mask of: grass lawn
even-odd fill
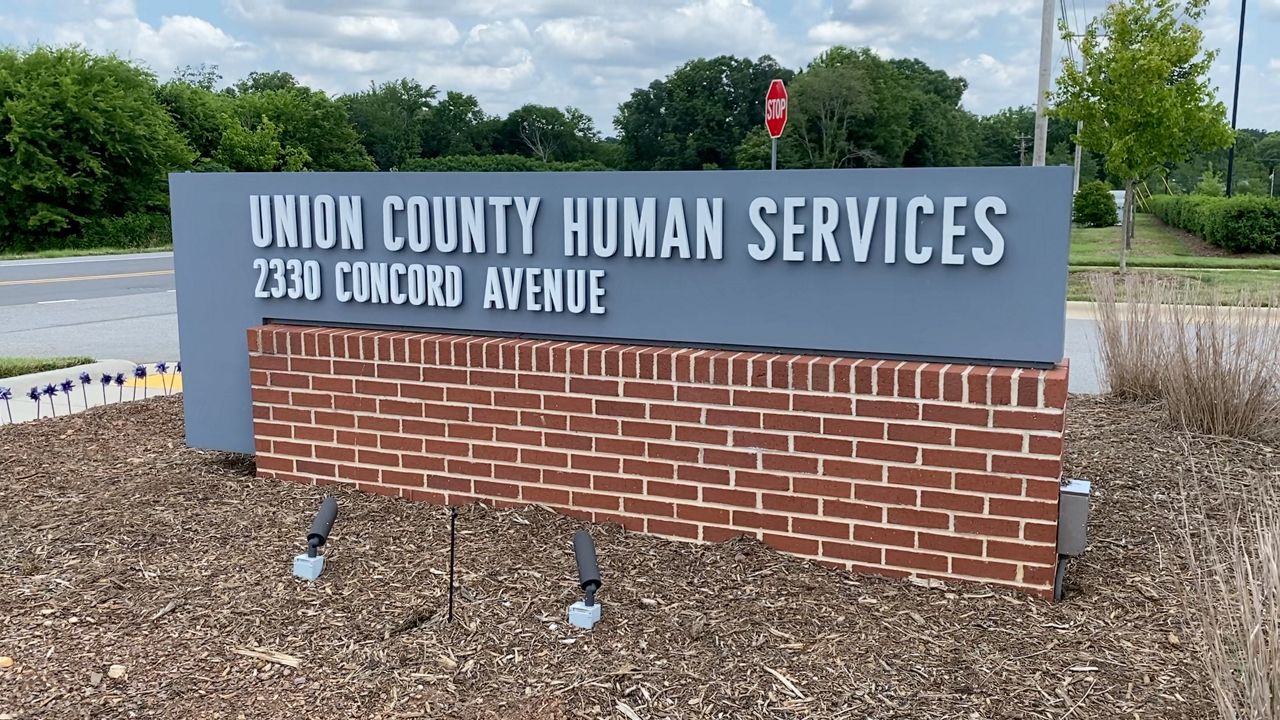
[[[1131,273],[1151,273],[1172,279],[1183,278],[1190,280],[1193,295],[1197,302],[1207,303],[1216,299],[1223,304],[1234,305],[1247,298],[1266,305],[1274,305],[1280,290],[1280,270],[1152,268],[1134,268]],[[1086,268],[1072,267],[1068,278],[1068,301],[1093,301],[1088,275],[1101,272],[1119,274],[1117,269],[1100,267]]]
[[[1280,254],[1266,254],[1232,255],[1207,244],[1195,237],[1170,227],[1148,213],[1137,213],[1135,220],[1135,237],[1129,259],[1130,267],[1205,269],[1237,269],[1246,268],[1280,270]],[[1076,227],[1072,229],[1069,263],[1073,267],[1119,267],[1120,227],[1116,226],[1107,228],[1084,228]]]
[[[76,248],[54,249],[26,252],[14,252],[0,251],[0,260],[7,260],[68,257],[163,252],[172,251],[172,244],[154,247],[136,248]]]
[[[0,378],[4,378],[33,373],[60,369],[93,362],[94,358],[79,356],[44,358],[10,357],[0,356]]]

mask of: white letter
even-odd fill
[[[670,198],[669,200],[666,220],[664,226],[663,241],[661,251],[661,257],[670,258],[672,249],[678,249],[681,258],[687,259],[691,257],[686,221],[682,198]]]
[[[383,211],[383,225],[384,245],[388,251],[398,251],[402,249],[405,243],[405,237],[394,234],[394,220],[393,211],[404,210],[404,203],[401,197],[394,195],[390,195],[384,198]]]
[[[298,195],[298,216],[300,247],[308,249],[312,248],[312,241],[311,204],[309,195]]]
[[[886,198],[885,231],[885,245],[884,258],[886,264],[894,264],[896,260],[896,245],[897,239],[896,235],[897,211],[897,197]]]
[[[785,197],[783,205],[783,250],[782,257],[784,261],[804,261],[803,253],[795,249],[795,239],[805,232],[805,226],[796,222],[795,214],[797,209],[804,207],[806,203],[805,198],[791,197]]]
[[[273,195],[276,242],[278,247],[298,248],[295,197],[291,195]]]
[[[605,309],[602,303],[602,299],[605,293],[602,283],[605,274],[605,270],[592,270],[589,272],[590,282],[590,314],[605,314]]]
[[[604,210],[602,214],[597,206],[593,220],[593,251],[596,256],[603,257],[611,257],[616,254],[618,245],[617,225],[618,219],[618,199],[611,197],[604,200]],[[600,233],[602,221],[604,224],[603,233]],[[595,199],[599,202],[600,198]]]
[[[638,208],[635,197],[626,197],[624,201],[624,229],[623,248],[625,257],[655,257],[656,222],[655,198],[645,197]]]
[[[763,240],[760,244],[748,244],[748,251],[751,257],[758,261],[765,261],[772,257],[776,248],[776,235],[761,216],[761,211],[776,215],[777,209],[776,202],[770,197],[758,197],[752,201],[749,207],[749,216],[752,224]]]
[[[917,237],[918,227],[920,223],[919,216],[922,212],[926,214],[934,214],[934,203],[928,196],[917,196],[908,202],[906,213],[905,244],[904,253],[908,262],[915,264],[922,264],[928,262],[932,255],[932,248],[920,249],[917,244]]]
[[[351,270],[351,265],[346,262],[339,262],[335,264],[335,296],[338,301],[343,303],[348,302],[352,299],[352,294],[344,281],[344,274],[350,274]]]
[[[489,204],[494,208],[495,230],[495,253],[502,254],[507,254],[507,232],[506,227],[507,213],[506,209],[512,204],[512,197],[489,197]]]
[[[487,268],[486,275],[484,299],[483,304],[483,309],[505,309],[497,268],[491,266]]]
[[[723,209],[723,202],[722,198],[717,197],[712,199],[709,207],[705,198],[697,198],[697,259],[706,259],[709,253],[712,259],[719,260],[723,258],[723,227],[722,223]]]
[[[462,253],[486,253],[486,247],[484,197],[461,197]]]
[[[319,195],[315,197],[314,208],[315,246],[321,249],[331,249],[336,245],[338,236],[336,223],[335,204],[333,197],[329,195]]]
[[[525,306],[527,310],[534,311],[538,311],[542,310],[540,299],[541,288],[540,281],[541,269],[537,268],[530,268],[525,270],[526,275],[525,284],[526,297]]]
[[[987,216],[992,210],[997,215],[1004,216],[1007,212],[1006,202],[1001,198],[996,196],[987,196],[977,202],[974,209],[976,222],[980,230],[986,235],[991,245],[990,251],[974,248],[971,255],[979,265],[988,266],[994,265],[1002,259],[1004,251],[1004,239],[999,230],[995,227]]]
[[[462,303],[463,289],[463,276],[460,267],[453,265],[449,265],[444,268],[445,276],[447,297],[445,307],[457,307]]]
[[[567,257],[587,255],[587,198],[563,198],[564,212],[563,233],[564,243],[564,255]]]
[[[254,246],[261,248],[269,247],[272,243],[270,208],[270,196],[264,195],[250,195],[250,202],[252,239]]]
[[[857,197],[846,197],[846,206],[849,217],[849,229],[851,246],[855,262],[862,263],[866,262],[879,207],[879,196],[868,197],[865,217],[859,215]]]
[[[407,292],[401,287],[401,279],[407,275],[409,269],[403,264],[399,262],[390,264],[389,271],[389,295],[390,299],[393,304],[405,304],[408,300]]]
[[[839,262],[841,259],[834,236],[834,232],[839,222],[838,204],[833,198],[819,197],[814,199],[814,234],[812,246],[812,261],[817,262],[823,262],[828,256],[831,262]]]
[[[957,197],[949,196],[944,198],[943,234],[942,240],[941,263],[945,265],[964,265],[964,256],[953,251],[955,239],[965,236],[966,230],[963,225],[957,225],[955,221],[956,209],[966,207],[968,200],[964,197]]]
[[[411,196],[406,204],[407,211],[408,245],[415,252],[424,252],[430,248],[430,228],[429,205],[427,199],[422,196]]]
[[[339,214],[341,218],[341,240],[343,249],[364,250],[364,242],[362,212],[362,196],[339,196]]]
[[[540,202],[540,197],[530,198],[526,205],[526,198],[516,197],[516,207],[522,227],[522,250],[525,255],[532,255],[534,251],[533,242],[533,228]]]

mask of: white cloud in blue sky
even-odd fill
[[[0,41],[13,45],[77,43],[140,60],[165,78],[177,65],[215,63],[229,82],[252,70],[285,69],[310,85],[336,94],[405,75],[444,88],[474,93],[490,113],[502,113],[527,102],[581,107],[609,134],[616,107],[632,90],[666,74],[689,58],[727,53],[754,57],[770,53],[786,66],[799,68],[824,48],[836,44],[871,47],[883,55],[917,57],[970,81],[964,105],[978,114],[1035,101],[1040,2],[1036,0],[522,0],[192,0],[6,0],[0,7]],[[1280,10],[1280,0],[1257,0],[1251,6],[1245,44],[1239,125],[1280,130]],[[1239,0],[1214,0],[1204,26],[1209,46],[1223,49],[1212,71],[1221,96],[1229,104]],[[1102,8],[1105,0],[1064,0],[1072,25],[1081,25]],[[1066,52],[1059,42],[1054,56]]]

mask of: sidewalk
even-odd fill
[[[166,393],[182,392],[182,376],[174,371],[174,363],[169,363],[164,375],[158,374],[156,364],[146,364],[147,376],[143,381],[135,378],[134,373],[138,365],[128,360],[104,360],[88,364],[51,371],[0,379],[0,388],[9,388],[13,394],[6,405],[0,400],[0,425],[23,422],[41,417],[59,416],[78,412],[107,403],[125,402]],[[41,391],[51,384],[58,390],[51,398],[41,393],[39,403],[30,399],[27,393],[34,387]],[[68,380],[74,384],[69,394],[63,392],[61,384]],[[101,381],[104,374],[112,376],[113,380],[109,386],[104,386]],[[91,380],[87,385],[80,381],[80,373],[87,373]],[[113,379],[121,373],[124,377],[124,385],[116,385]]]

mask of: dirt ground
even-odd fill
[[[1179,524],[1187,460],[1182,441],[1153,410],[1076,396],[1069,411],[1068,472],[1096,481],[1090,549],[1069,571],[1069,598],[1060,605],[971,584],[928,589],[901,581],[849,575],[777,554],[749,540],[699,547],[647,537],[605,525],[591,528],[601,557],[605,619],[590,634],[565,626],[565,609],[576,597],[570,538],[581,523],[535,508],[501,511],[471,506],[458,514],[458,593],[455,622],[445,623],[448,516],[443,508],[337,490],[341,507],[324,574],[314,585],[292,579],[289,570],[323,490],[254,479],[249,458],[183,448],[180,398],[172,396],[0,429],[0,654],[14,661],[0,672],[0,718],[704,718],[1210,718]],[[1191,437],[1194,455],[1223,458],[1231,475],[1280,474],[1276,449]]]

